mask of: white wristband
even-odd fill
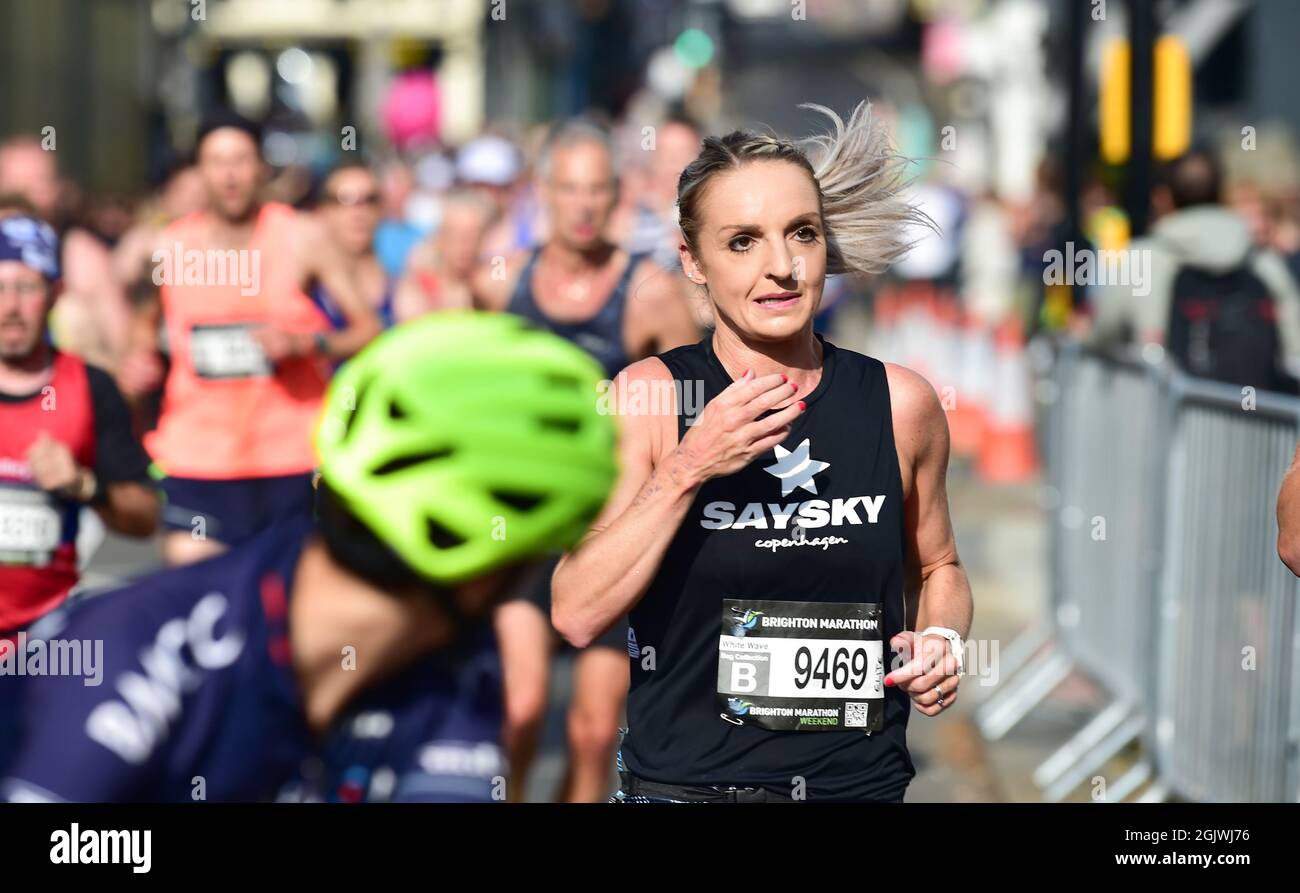
[[[957,662],[957,675],[961,675],[964,671],[964,646],[960,635],[952,629],[935,626],[931,626],[922,631],[919,635],[939,635],[948,640],[951,651]]]

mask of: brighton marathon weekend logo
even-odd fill
[[[31,637],[25,632],[20,632],[12,639],[0,639],[0,676],[83,676],[83,686],[96,687],[102,683],[103,663],[103,640],[66,640]]]
[[[829,526],[875,524],[886,495],[882,494],[873,497],[861,496],[782,503],[751,502],[739,508],[730,501],[713,501],[704,506],[700,526],[708,530],[745,529],[789,531],[790,536],[756,540],[755,547],[775,551],[782,548],[797,547],[818,547],[824,551],[833,545],[847,544],[850,540],[837,535],[810,537],[806,531]],[[775,463],[762,469],[780,481],[782,499],[788,497],[797,489],[818,496],[816,475],[829,468],[831,463],[813,458],[810,438],[806,438],[792,451],[778,445],[774,447]]]
[[[816,617],[767,615],[765,612],[731,607],[731,611],[733,615],[730,619],[731,636],[744,637],[757,628],[767,629],[772,628],[826,630],[841,630],[874,631],[879,629],[879,620],[871,618]]]

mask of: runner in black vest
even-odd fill
[[[561,122],[550,135],[538,161],[539,185],[549,224],[548,241],[531,251],[493,260],[474,278],[473,289],[478,306],[519,315],[564,337],[593,354],[612,381],[629,362],[694,341],[699,334],[680,280],[642,255],[628,255],[605,237],[617,196],[617,174],[608,135],[592,123]],[[567,720],[570,761],[559,799],[580,802],[605,800],[610,789],[611,767],[628,680],[626,665],[627,627],[622,623],[612,623],[575,660],[573,692]],[[496,623],[506,683],[507,742],[511,757],[514,796],[522,796],[526,773],[536,747],[546,706],[551,651],[560,640],[551,626],[551,576],[556,559],[538,568],[531,585],[498,611]]]
[[[892,158],[864,103],[825,145],[824,161],[816,171],[794,144],[743,132],[706,140],[700,157],[683,172],[679,188],[683,267],[697,284],[705,284],[718,324],[705,341],[637,363],[618,381],[614,404],[623,416],[622,481],[588,537],[561,562],[553,581],[556,626],[574,645],[584,645],[629,610],[632,681],[621,767],[623,801],[860,800],[900,801],[915,771],[904,741],[910,700],[929,716],[952,705],[959,680],[961,644],[973,613],[968,582],[956,554],[945,494],[948,435],[943,411],[931,386],[913,372],[835,347],[812,331],[827,272],[877,272],[906,250],[900,234],[917,213],[896,196]]]

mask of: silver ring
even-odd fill
[[[933,688],[937,695],[937,703],[940,707],[944,706],[943,693],[939,685],[937,685]]]

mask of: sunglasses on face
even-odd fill
[[[378,192],[371,191],[363,194],[347,193],[334,194],[326,197],[326,203],[346,207],[352,207],[364,205],[374,207],[380,205],[381,197]]]

